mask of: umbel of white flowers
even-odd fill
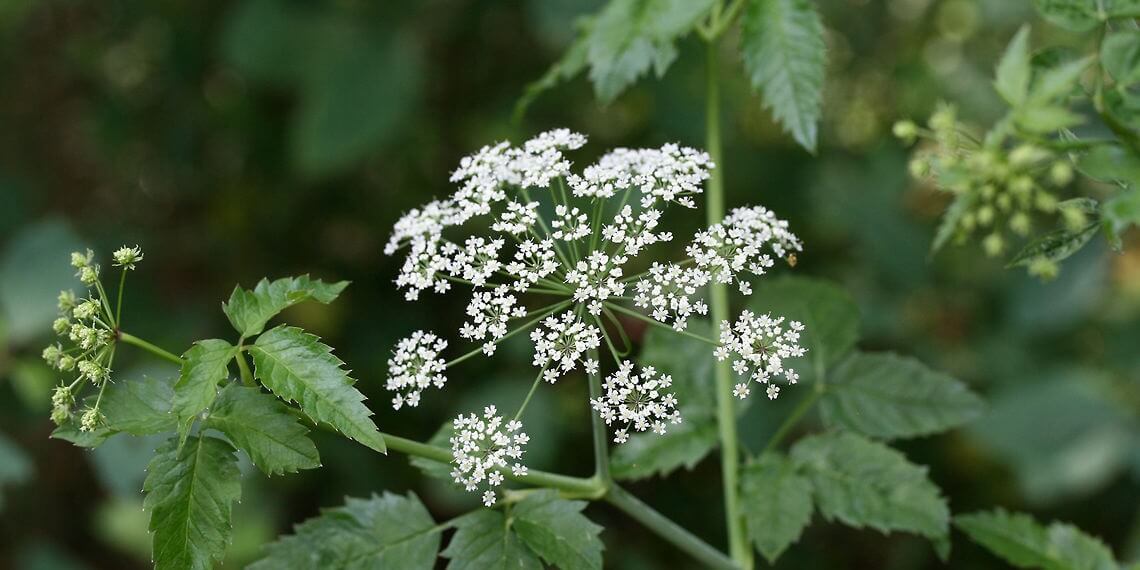
[[[84,252],[72,252],[71,263],[76,270],[76,276],[87,289],[84,297],[80,299],[70,290],[61,292],[58,299],[59,317],[53,322],[53,330],[60,340],[43,350],[42,356],[50,366],[61,372],[74,373],[74,378],[69,382],[62,383],[53,391],[51,419],[59,426],[72,421],[75,405],[87,383],[98,389],[98,395],[93,403],[86,404],[80,416],[79,429],[85,432],[93,431],[99,426],[103,418],[100,408],[103,393],[111,379],[114,352],[112,343],[118,323],[118,307],[113,311],[109,298],[101,282],[101,268],[95,261],[95,253],[89,249]],[[124,272],[134,269],[144,256],[140,248],[124,246],[113,252],[113,266],[118,267]],[[120,279],[120,289],[125,281]]]
[[[682,421],[670,376],[649,367],[638,370],[619,356],[611,334],[622,331],[618,313],[685,334],[690,316],[708,314],[708,304],[699,296],[709,283],[734,284],[743,295],[751,294],[751,281],[803,248],[798,238],[771,211],[759,206],[736,208],[721,222],[697,233],[684,248],[687,259],[634,261],[675,236],[661,228],[664,211],[670,204],[693,210],[714,165],[707,153],[670,143],[654,149],[615,149],[576,174],[565,153],[583,147],[587,137],[562,128],[543,133],[517,147],[503,141],[463,158],[449,180],[458,187],[452,195],[409,211],[396,224],[384,252],[405,256],[395,283],[408,300],[416,300],[426,291],[445,293],[457,285],[471,288],[460,337],[478,344],[450,361],[440,356],[449,343],[432,332],[418,331],[398,343],[389,362],[388,389],[394,393],[393,408],[417,407],[426,389],[446,386],[446,370],[473,356],[492,356],[500,342],[528,330],[538,373],[530,393],[543,381],[553,383],[579,369],[591,375],[600,374],[600,362],[592,355],[604,345],[613,353],[616,371],[606,378],[602,395],[589,401],[592,408],[615,429],[614,442],[625,443],[631,430],[665,433],[668,425]],[[529,396],[508,423],[491,406],[481,415],[460,415],[453,423],[453,478],[471,492],[482,489],[484,502],[491,506],[505,474],[525,472],[520,460],[527,439],[519,422]],[[743,378],[734,393],[744,399],[752,382],[766,384],[769,399],[778,396],[777,381],[795,384],[798,375],[784,361],[805,354],[797,339],[804,326],[773,315],[756,316],[746,311],[736,323],[723,322],[721,340],[707,339],[721,359],[733,357],[735,371]],[[649,269],[631,274],[626,269],[635,264]]]

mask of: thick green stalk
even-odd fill
[[[715,384],[717,399],[717,412],[722,462],[722,480],[730,555],[744,569],[752,568],[753,558],[744,527],[744,521],[740,507],[738,476],[739,468],[739,446],[732,388],[731,368],[728,359],[715,363]],[[724,187],[724,167],[721,143],[718,59],[717,42],[712,40],[707,46],[706,149],[715,165],[707,187],[707,221],[710,226],[723,220],[725,212]],[[710,306],[713,325],[717,327],[729,318],[729,303],[726,284],[713,282],[710,286]],[[718,329],[714,334],[714,338],[720,338]]]
[[[591,418],[595,464],[595,478],[608,485],[611,481],[608,450],[607,429],[605,424],[600,415],[590,406],[589,411]],[[599,369],[593,373],[588,375],[590,396],[591,400],[600,399],[602,395],[601,374],[599,361]],[[587,354],[587,358],[595,361],[599,360],[599,349],[590,349]]]
[[[181,366],[182,360],[180,357],[144,340],[119,330],[118,335],[118,340],[135,346],[143,349],[159,357]]]
[[[708,567],[712,568],[733,569],[738,568],[737,564],[722,553],[674,522],[650,507],[620,487],[614,485],[605,496],[605,500],[630,516],[654,532]]]

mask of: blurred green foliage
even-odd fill
[[[0,568],[146,568],[149,562],[140,488],[153,440],[131,438],[91,453],[49,438],[48,393],[56,378],[39,362],[59,289],[72,286],[65,253],[78,246],[142,245],[148,256],[133,277],[124,319],[133,330],[175,352],[229,329],[219,306],[236,283],[251,288],[259,278],[303,274],[353,282],[336,304],[291,307],[288,320],[321,335],[352,368],[383,429],[426,441],[446,418],[480,403],[517,400],[529,379],[526,343],[513,339],[493,362],[480,361],[412,413],[392,413],[382,386],[389,346],[414,328],[453,330],[462,309],[451,299],[409,305],[392,286],[397,265],[380,251],[392,222],[408,208],[451,191],[446,180],[461,156],[491,141],[564,125],[592,136],[586,156],[605,148],[677,141],[698,147],[703,139],[702,57],[682,48],[667,77],[643,80],[608,106],[596,104],[587,79],[579,78],[536,99],[522,123],[509,122],[513,105],[574,38],[574,17],[595,9],[598,2],[469,0],[387,3],[256,0],[164,3],[12,0],[0,6],[0,124],[0,433]],[[1059,279],[1045,285],[959,249],[927,254],[944,198],[907,180],[905,151],[888,137],[894,119],[928,114],[940,97],[955,101],[965,119],[990,122],[1004,111],[990,84],[994,64],[1017,27],[1027,21],[1057,45],[1074,45],[1077,37],[1038,20],[1029,0],[826,0],[819,3],[827,30],[827,74],[817,156],[805,153],[771,121],[743,74],[725,77],[728,204],[762,203],[788,219],[807,245],[796,272],[833,279],[850,293],[861,313],[861,349],[908,353],[975,386],[990,402],[987,412],[963,430],[899,445],[911,462],[926,465],[957,513],[999,505],[1073,523],[1103,538],[1124,561],[1140,558],[1140,242],[1133,230],[1121,255],[1090,247],[1074,256]],[[414,490],[441,521],[475,500],[417,472],[402,456],[383,457],[339,438],[314,433],[325,468],[266,480],[247,464],[227,566],[250,563],[272,537],[348,496]],[[777,567],[930,568],[941,564],[922,540],[817,523],[779,559]],[[590,456],[584,386],[563,382],[539,393],[527,416],[533,467],[583,474]],[[644,500],[720,545],[717,466],[708,461],[632,487]],[[586,512],[605,529],[607,563],[618,568],[679,567],[689,563],[617,512],[596,504]],[[753,404],[743,416],[745,444],[759,447],[789,409],[790,399]],[[1001,562],[964,540],[954,540],[952,567],[999,568]],[[125,371],[152,365],[145,355],[125,351],[116,365]],[[671,221],[678,236],[696,229],[692,219]]]

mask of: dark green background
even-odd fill
[[[120,244],[141,244],[147,257],[129,281],[123,328],[180,353],[194,340],[230,334],[219,305],[235,284],[306,272],[354,283],[333,306],[299,305],[286,318],[325,337],[353,369],[384,430],[425,440],[443,420],[487,402],[516,403],[532,375],[525,343],[516,343],[453,374],[446,392],[432,392],[420,408],[393,413],[382,385],[390,345],[415,328],[455,331],[463,305],[456,295],[406,303],[393,287],[398,261],[380,252],[400,212],[452,191],[446,180],[461,156],[502,138],[519,141],[543,129],[564,126],[590,135],[590,144],[575,157],[580,165],[615,145],[703,144],[703,47],[691,37],[665,79],[644,81],[609,107],[598,107],[587,81],[578,79],[540,98],[520,125],[509,120],[516,97],[556,59],[573,34],[573,19],[599,3],[567,0],[380,2],[7,0],[0,5],[0,435],[0,534],[0,568],[145,568],[150,551],[139,489],[155,440],[121,437],[92,453],[49,438],[48,397],[56,378],[40,361],[59,288],[75,287],[65,254],[85,244],[105,255]],[[913,461],[928,465],[956,513],[998,505],[1073,522],[1105,539],[1123,561],[1140,555],[1140,254],[1115,255],[1091,246],[1066,263],[1060,280],[1044,285],[983,258],[976,248],[952,248],[929,261],[926,254],[944,198],[906,178],[906,151],[888,136],[894,119],[926,116],[940,97],[957,102],[965,118],[984,124],[1004,112],[988,83],[995,60],[1018,25],[1033,21],[1038,42],[1088,47],[1037,20],[1028,0],[825,0],[820,4],[828,30],[829,61],[820,151],[810,156],[780,132],[748,89],[729,44],[724,59],[728,206],[761,203],[787,219],[807,244],[796,273],[836,280],[853,294],[863,315],[864,348],[905,352],[963,379],[991,400],[989,413],[963,430],[898,445]],[[379,490],[417,491],[440,521],[474,502],[420,476],[398,455],[382,457],[347,441],[317,433],[324,469],[271,479],[248,471],[226,568],[248,563],[272,537],[323,508]],[[930,545],[914,537],[858,531],[818,521],[778,564],[785,568],[938,568]],[[584,384],[565,382],[539,392],[528,424],[531,466],[584,475],[590,460]],[[715,544],[724,543],[716,460],[662,482],[634,484],[633,491]],[[592,506],[586,513],[606,528],[607,562],[617,568],[679,567],[688,560],[607,506]],[[744,422],[745,444],[757,449],[795,399],[753,405]],[[956,532],[952,568],[1002,567]],[[120,376],[173,373],[142,353],[126,351],[116,362]],[[684,237],[704,218],[673,216],[668,222]]]

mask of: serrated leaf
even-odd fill
[[[302,301],[313,300],[325,304],[332,303],[348,285],[347,281],[331,283],[310,279],[307,274],[297,277],[286,277],[271,282],[263,278],[251,291],[236,286],[228,302],[223,304],[223,311],[237,331],[245,337],[251,337],[262,332],[267,322],[283,310]]]
[[[1043,18],[1053,24],[1072,31],[1082,32],[1090,30],[1098,24],[1099,20],[1096,0],[1034,0],[1037,9]]]
[[[245,452],[256,466],[268,475],[272,475],[319,467],[319,454],[314,444],[307,435],[309,430],[303,426],[281,401],[262,392],[257,388],[231,384],[221,391],[204,426],[220,431],[239,449]]]
[[[1044,259],[1055,262],[1062,261],[1078,251],[1088,243],[1100,228],[1100,222],[1092,222],[1080,230],[1074,231],[1064,228],[1053,231],[1039,238],[1028,244],[1008,263],[1006,267],[1027,266],[1037,259]]]
[[[774,564],[778,557],[792,544],[797,541],[811,520],[813,507],[810,481],[796,472],[795,468],[787,458],[777,453],[766,453],[756,461],[746,466],[741,475],[741,499],[750,537],[754,545],[770,564]]]
[[[543,76],[527,85],[522,95],[517,102],[513,113],[513,121],[520,122],[530,105],[542,94],[560,84],[571,80],[585,70],[588,63],[587,57],[589,44],[589,21],[584,21],[579,24],[583,31],[568,47],[562,57],[551,66]]]
[[[663,436],[653,433],[634,433],[626,443],[616,446],[612,452],[612,474],[619,479],[634,480],[656,475],[665,476],[682,466],[690,470],[718,444],[715,414],[716,404],[712,376],[715,359],[710,348],[706,343],[661,329],[655,328],[647,331],[637,363],[643,366],[650,366],[673,377],[673,388],[683,420],[681,424],[671,425]],[[707,337],[711,335],[711,327],[706,320],[692,320],[687,331]]]
[[[675,42],[687,34],[708,11],[715,0],[613,0],[600,11],[591,25],[586,48],[586,57],[590,66],[589,74],[597,97],[604,104],[610,103],[633,83],[653,69],[658,77],[662,76],[677,56]]]
[[[537,555],[521,542],[518,536],[508,523],[508,519],[500,511],[484,510],[477,510],[459,519],[455,523],[456,531],[447,547],[441,554],[450,560],[447,566],[448,570],[483,570],[488,569],[511,570],[542,570],[542,565]]]
[[[175,429],[177,425],[175,416],[171,412],[174,391],[171,380],[145,376],[139,379],[115,382],[108,386],[100,406],[107,428],[114,432],[123,432],[135,435],[147,435],[165,432]]]
[[[285,568],[304,570],[344,570],[373,568],[432,569],[439,551],[441,530],[436,528],[431,515],[416,496],[410,492],[406,497],[385,492],[382,497],[374,496],[369,499],[348,498],[344,506],[325,510],[319,515],[295,526],[292,535],[284,536],[266,548],[266,556],[250,566],[250,570],[267,570]]]
[[[927,468],[912,464],[896,450],[853,433],[827,433],[808,437],[798,442],[791,450],[791,458],[812,483],[816,506],[825,519],[836,520],[856,528],[869,527],[883,532],[904,531],[916,533],[937,540],[948,535],[949,509],[939,490],[927,477]]]
[[[713,416],[706,415],[697,417],[686,417],[682,423],[669,426],[668,432],[662,436],[651,433],[634,433],[626,443],[616,446],[612,453],[611,471],[614,477],[621,480],[636,480],[654,476],[666,476],[682,466],[690,470],[718,445],[718,433]]]
[[[195,418],[212,404],[217,395],[218,384],[228,376],[228,365],[238,354],[238,348],[223,340],[211,339],[197,342],[182,355],[182,365],[179,378],[174,387],[172,411],[177,420],[181,439],[185,440]]]
[[[1094,56],[1088,56],[1083,58],[1063,63],[1040,73],[1036,76],[1029,94],[1028,103],[1044,104],[1065,96],[1071,93],[1084,70],[1095,60]]]
[[[114,433],[104,425],[97,426],[93,431],[82,431],[76,418],[66,419],[66,421],[54,429],[50,436],[51,438],[66,441],[78,447],[91,448],[97,447],[103,443],[109,437]]]
[[[1109,570],[1117,568],[1110,551],[1098,540],[1083,533],[1070,525],[1055,523],[1047,529],[1026,514],[1010,513],[1002,509],[956,516],[953,524],[978,543],[1013,566],[1021,568],[1043,568],[1053,570]]]
[[[232,504],[241,497],[240,474],[233,448],[222,440],[207,436],[193,436],[180,446],[178,437],[173,437],[157,450],[147,469],[148,475],[144,483],[144,508],[151,512],[149,529],[153,534],[153,557],[156,570],[209,570],[215,561],[221,561],[232,530],[231,524]]]
[[[943,215],[940,222],[931,245],[931,255],[937,252],[955,235],[963,216],[971,209],[974,202],[974,193],[961,193],[956,196]]]
[[[1108,34],[1103,40],[1100,53],[1101,63],[1104,69],[1119,85],[1130,85],[1140,81],[1140,35],[1134,30],[1128,31],[1122,30]]]
[[[745,69],[754,88],[761,91],[766,106],[770,108],[777,121],[807,150],[814,152],[817,145],[817,126],[821,114],[823,82],[826,62],[822,23],[814,3],[809,0],[752,0],[746,7],[741,26],[741,47]]]
[[[385,442],[370,417],[373,413],[363,404],[364,396],[352,386],[356,383],[343,368],[344,363],[332,353],[332,348],[320,342],[319,338],[298,328],[281,325],[262,334],[250,349],[258,379],[278,397],[299,404],[303,412],[315,421],[328,423],[348,437],[382,453],[386,452]]]
[[[839,286],[824,280],[793,276],[783,276],[777,279],[766,279],[757,284],[749,302],[749,308],[758,313],[769,313],[802,322],[806,328],[801,335],[800,344],[809,350],[805,358],[813,365],[800,373],[803,378],[821,380],[829,368],[854,347],[859,335],[859,310],[851,296]]]
[[[1005,101],[1014,107],[1020,106],[1026,99],[1028,92],[1031,73],[1029,40],[1030,30],[1029,25],[1023,25],[1008,45],[996,69],[994,87]]]
[[[932,370],[918,360],[889,353],[866,353],[856,352],[838,365],[829,377],[827,389],[820,403],[822,418],[827,425],[846,429],[872,437],[885,439],[917,437],[941,432],[967,422],[979,416],[984,409],[984,402],[965,385],[947,374]]]
[[[528,496],[511,511],[513,521],[512,528],[523,542],[548,564],[564,570],[601,569],[603,544],[597,536],[603,529],[580,513],[588,503],[584,501],[561,500],[555,490],[542,490]]]

